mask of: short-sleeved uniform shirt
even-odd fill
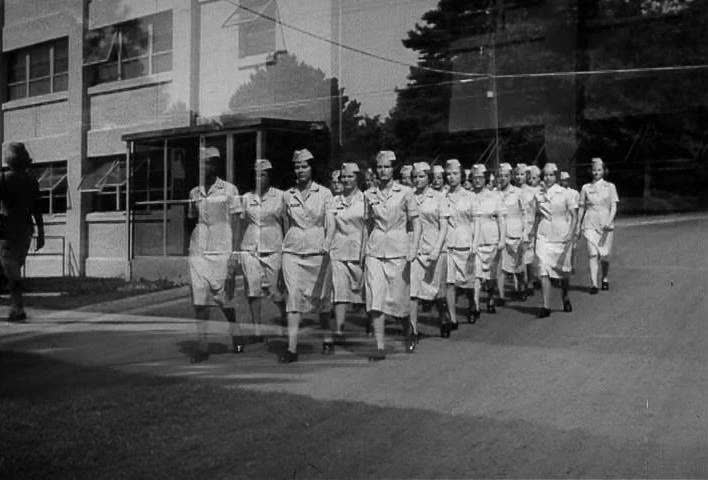
[[[499,243],[500,237],[498,222],[499,217],[506,215],[506,211],[502,196],[498,191],[483,189],[475,195],[475,200],[473,210],[473,214],[479,223],[479,232],[480,238],[475,242],[479,245],[495,245]]]
[[[572,198],[572,199],[575,203],[575,204],[579,206],[579,202],[580,194],[577,190],[573,189],[574,188],[567,187],[568,192]]]
[[[582,188],[580,196],[580,205],[586,209],[585,217],[583,223],[583,228],[601,231],[609,222],[610,209],[613,203],[619,202],[617,191],[614,184],[602,179],[596,182],[585,184]]]
[[[538,227],[537,234],[539,237],[543,237],[549,242],[563,242],[569,233],[571,225],[571,213],[577,208],[577,204],[567,189],[557,184],[553,184],[546,192],[540,192],[536,197],[537,207],[541,217]]]
[[[536,204],[536,196],[541,190],[539,186],[534,187],[526,184],[521,187],[521,198],[524,206],[527,230],[529,234],[535,222],[535,217],[537,209]]]
[[[261,197],[255,192],[250,192],[244,195],[242,200],[243,210],[241,217],[245,220],[246,226],[240,250],[261,253],[279,253],[282,248],[283,239],[284,191],[271,187]]]
[[[233,234],[231,216],[241,212],[242,206],[238,190],[236,186],[217,177],[207,192],[203,186],[194,187],[189,194],[190,201],[188,214],[189,218],[197,218],[197,224],[193,230],[190,242],[190,255],[200,255],[206,253],[230,253],[233,249]]]
[[[301,192],[296,188],[292,188],[284,192],[283,198],[285,213],[289,222],[289,227],[283,241],[282,252],[304,255],[323,253],[325,248],[324,243],[325,239],[324,228],[327,207],[332,199],[331,191],[313,181],[306,192]]]
[[[334,260],[349,261],[358,261],[360,258],[362,237],[362,233],[365,228],[365,207],[364,194],[358,189],[348,197],[343,195],[337,195],[333,198],[330,209],[335,221],[333,241],[330,251],[330,258]]]
[[[524,222],[525,216],[525,212],[521,189],[513,185],[509,185],[506,189],[500,191],[506,212],[506,237],[514,239],[521,238],[524,232],[525,227]]]
[[[431,253],[437,241],[442,224],[450,217],[450,213],[447,200],[443,192],[435,190],[431,188],[428,188],[420,194],[413,194],[417,204],[418,216],[421,229],[421,236],[418,248],[419,252],[427,253]],[[445,243],[442,248],[446,248]]]
[[[474,232],[474,226],[473,207],[475,196],[472,192],[462,187],[458,187],[454,192],[450,191],[446,192],[446,196],[450,212],[448,233],[447,240],[447,247],[453,249],[467,249],[471,248]]]
[[[399,258],[407,256],[409,247],[409,239],[406,229],[407,220],[418,216],[418,208],[411,188],[394,182],[391,188],[385,192],[376,187],[372,187],[364,193],[369,220],[374,224],[366,246],[366,255],[378,258]]]

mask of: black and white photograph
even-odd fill
[[[708,1],[704,0],[0,0],[0,479],[708,479],[708,195]]]

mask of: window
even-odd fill
[[[276,50],[276,23],[268,18],[277,19],[278,15],[276,0],[241,0],[241,5],[246,8],[241,9],[238,22],[239,28],[239,58],[272,52]]]
[[[135,165],[132,175],[132,197],[137,204],[135,210],[153,210],[163,208],[159,203],[149,203],[140,205],[140,202],[156,202],[164,200],[164,183],[165,179],[164,164],[164,150],[161,142],[159,145],[148,145],[136,148],[134,159]]]
[[[83,177],[79,186],[79,191],[87,193],[94,193],[93,200],[93,211],[105,212],[110,211],[120,211],[125,210],[125,190],[126,184],[125,155],[111,155],[113,156],[97,157],[90,159],[90,163],[94,164],[94,169]]]
[[[47,214],[65,213],[67,209],[67,162],[64,161],[50,163],[38,164],[31,166],[33,175],[37,178],[39,184],[41,212]]]
[[[68,90],[68,42],[67,37],[49,42],[10,52],[7,55],[7,99],[12,100]]]
[[[124,80],[172,70],[172,50],[173,46],[172,29],[172,11],[167,11],[158,14],[90,31],[86,39],[85,63],[89,86],[113,81]]]

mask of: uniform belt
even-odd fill
[[[467,251],[471,250],[471,247],[448,247],[449,250],[460,251]]]

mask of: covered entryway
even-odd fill
[[[128,208],[125,230],[127,236],[128,278],[188,280],[187,256],[190,232],[187,217],[188,193],[203,177],[203,166],[199,160],[199,147],[218,147],[223,160],[220,176],[238,187],[240,192],[251,190],[253,183],[253,163],[258,158],[268,158],[274,165],[272,184],[280,189],[292,186],[293,180],[290,159],[294,149],[309,148],[317,158],[317,165],[325,165],[329,155],[329,133],[324,123],[263,118],[247,120],[227,117],[211,123],[195,127],[171,129],[126,135],[122,138],[128,145],[128,185],[126,193]]]

